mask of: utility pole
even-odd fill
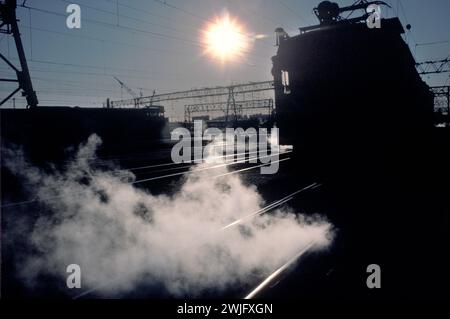
[[[21,67],[21,70],[17,69],[5,56],[0,53],[0,58],[10,67],[16,72],[17,79],[0,79],[0,81],[7,82],[18,82],[18,88],[0,102],[0,106],[14,96],[18,91],[22,90],[22,94],[26,99],[28,108],[33,108],[37,107],[38,103],[36,92],[34,91],[24,50],[17,21],[16,11],[17,5],[17,0],[5,0],[0,3],[0,33],[9,34],[13,35]]]
[[[235,97],[234,90],[234,86],[230,86],[229,88],[228,86],[228,97],[226,113],[226,123],[228,124],[229,119],[229,115],[230,105],[233,109],[235,119],[236,122],[237,118],[237,114]]]

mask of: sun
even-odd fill
[[[249,41],[244,29],[238,22],[236,19],[232,19],[227,13],[222,16],[217,18],[213,22],[208,25],[203,33],[203,41],[205,48],[205,53],[211,57],[224,62],[236,59],[244,54],[249,45]]]

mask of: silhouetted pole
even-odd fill
[[[18,27],[16,14],[17,2],[16,0],[7,0],[0,6],[1,26],[7,25],[8,29],[6,33],[11,33],[14,39],[21,67],[20,71],[16,68],[3,56],[0,57],[11,67],[16,71],[17,77],[17,81],[19,84],[19,89],[5,99],[6,100],[12,97],[18,90],[22,89],[27,101],[27,106],[31,108],[37,107],[38,101],[36,94],[33,88],[24,50],[20,35],[20,32]]]

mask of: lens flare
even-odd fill
[[[249,39],[245,33],[244,27],[240,25],[236,19],[232,19],[229,14],[225,14],[220,17],[217,17],[214,21],[208,25],[203,33],[203,41],[205,48],[205,53],[211,57],[219,60],[223,62],[230,61],[243,55],[249,46]]]

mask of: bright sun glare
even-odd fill
[[[249,41],[242,26],[235,20],[231,19],[229,15],[225,14],[214,21],[213,23],[209,24],[204,32],[204,37],[203,41],[205,45],[205,52],[212,57],[220,60],[224,62],[234,59],[242,55],[249,45]]]

